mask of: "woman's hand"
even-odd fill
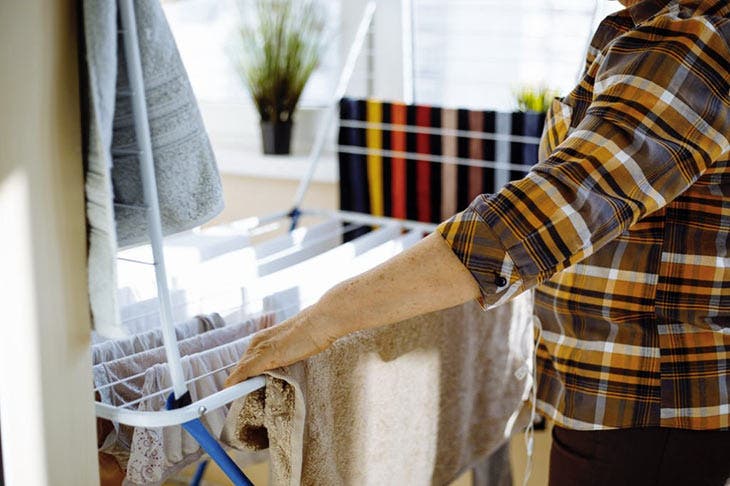
[[[323,319],[318,323],[313,322],[310,318],[313,309],[309,308],[294,317],[274,326],[260,331],[253,335],[249,346],[235,368],[225,382],[226,388],[271,369],[285,366],[304,359],[325,350],[336,338],[334,334],[329,335],[324,332],[328,327]]]
[[[359,276],[339,284],[325,294],[319,302],[287,321],[256,333],[238,364],[226,381],[226,386],[230,386],[274,368],[288,365],[323,351],[337,339],[351,332],[397,322],[419,315],[461,304],[480,295],[478,284],[441,236],[434,233],[403,253]]]

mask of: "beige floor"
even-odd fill
[[[536,432],[535,441],[535,453],[532,473],[527,486],[547,486],[548,468],[550,444],[550,431]],[[523,436],[514,436],[510,444],[511,461],[513,472],[513,486],[519,486],[523,484],[526,457]],[[269,486],[269,472],[268,463],[262,463],[243,469],[246,474],[256,486]],[[232,484],[214,463],[208,467],[204,478],[205,486],[231,486]],[[472,476],[470,470],[452,482],[450,486],[472,486]],[[181,477],[191,476],[195,468],[189,468]]]

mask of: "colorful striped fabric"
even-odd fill
[[[377,216],[384,216],[383,162],[382,155],[383,142],[382,144],[383,135],[382,130],[368,127],[366,130],[366,146],[375,149],[366,155],[367,159],[367,169],[370,205],[370,213]],[[382,123],[382,104],[371,100],[366,101],[366,122],[376,125]]]
[[[563,428],[594,429],[659,426],[692,429],[730,429],[730,141],[730,4],[725,0],[646,0],[606,18],[600,25],[588,53],[588,67],[577,87],[565,99],[555,101],[548,117],[541,149],[545,157],[524,177],[492,195],[476,197],[469,208],[441,225],[438,230],[480,284],[486,306],[503,302],[525,290],[535,287],[535,313],[544,328],[538,352],[537,408]]]
[[[520,178],[537,162],[538,146],[544,115],[532,113],[515,114],[395,103],[344,98],[341,102],[339,145],[340,189],[340,208],[347,210],[425,222],[438,223],[464,209],[478,194],[494,192],[511,178]],[[524,170],[498,169],[478,166],[481,162],[494,163],[497,159],[524,166]],[[516,135],[532,137],[532,140],[502,144],[502,149],[495,141],[495,135]],[[497,116],[521,120],[529,118],[534,123],[508,123],[503,133],[497,133]]]

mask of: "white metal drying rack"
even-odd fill
[[[180,398],[187,390],[174,328],[172,307],[163,251],[163,236],[151,144],[133,0],[118,0],[131,96],[147,219],[156,279],[163,341],[175,397]],[[236,227],[246,231],[289,218],[294,228],[302,215],[338,219],[344,222],[375,226],[389,224],[396,224],[407,230],[431,232],[437,227],[433,224],[338,210],[302,209],[302,202],[310,186],[327,139],[328,132],[335,118],[335,107],[344,96],[371,25],[375,10],[375,2],[371,1],[366,5],[354,39],[350,47],[338,82],[308,157],[308,170],[298,186],[291,209],[260,217],[247,218],[236,223]],[[181,408],[162,411],[136,411],[99,402],[95,403],[97,416],[129,425],[143,427],[176,425],[200,417],[206,413],[233,401],[263,386],[263,377],[255,377]],[[524,166],[505,163],[464,159],[444,160],[431,160],[426,157],[426,161],[505,169],[524,170]],[[531,137],[483,133],[457,130],[446,134],[498,140],[534,143],[537,139]],[[389,127],[410,132],[432,133],[433,128],[398,126]],[[368,123],[344,120],[343,125],[351,124],[353,128],[369,128]],[[424,159],[424,154],[418,154],[419,159]],[[437,129],[442,135],[443,129]]]
[[[163,251],[163,236],[153,160],[149,126],[133,0],[118,0],[122,36],[131,91],[132,105],[149,235],[153,257],[160,313],[161,331],[175,399],[183,397],[187,391],[172,316],[172,307]],[[344,95],[372,21],[375,10],[375,2],[371,1],[366,6],[323,123],[319,127],[315,141],[309,156],[309,168],[296,193],[292,210],[273,214],[259,218],[249,218],[238,223],[238,227],[248,230],[290,217],[295,224],[300,215],[323,216],[360,224],[377,225],[396,223],[407,229],[428,232],[433,231],[435,225],[340,211],[316,210],[303,210],[299,209],[310,184],[326,140],[328,130],[334,120],[335,106]],[[99,402],[95,403],[96,416],[135,427],[156,427],[178,425],[200,418],[209,411],[219,408],[264,386],[265,380],[260,376],[252,378],[183,407],[172,410],[156,411],[138,411]]]
[[[172,315],[172,307],[163,251],[163,236],[151,144],[133,0],[118,0],[127,70],[131,91],[133,113],[150,242],[153,256],[160,313],[161,331],[175,399],[183,397],[187,391]],[[313,216],[333,218],[346,222],[375,226],[395,223],[404,229],[431,233],[437,225],[344,211],[300,209],[313,177],[335,115],[335,107],[344,96],[371,24],[375,10],[375,1],[370,1],[366,6],[354,39],[351,45],[337,85],[318,131],[308,158],[309,167],[297,190],[291,210],[278,212],[267,216],[250,218],[237,222],[237,227],[249,231],[261,226],[289,218],[294,228],[301,216]],[[215,410],[264,386],[265,378],[258,376],[177,409],[158,411],[142,411],[96,402],[95,409],[98,417],[137,427],[160,427],[178,425],[198,419],[210,411]],[[524,166],[500,162],[440,157],[429,161],[498,169],[524,170]],[[535,144],[536,138],[511,135],[488,135],[457,130],[446,134]],[[381,125],[374,127],[366,122],[342,121],[354,128],[396,128],[403,131],[432,133],[433,129]],[[236,342],[248,343],[248,337]],[[357,149],[346,146],[344,151]],[[423,154],[418,154],[419,159],[424,159]],[[439,128],[439,135],[445,131]]]

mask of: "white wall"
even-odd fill
[[[0,305],[3,310],[0,330],[0,409],[5,475],[7,486],[76,485],[99,485],[91,372],[90,329],[86,271],[86,238],[79,110],[76,32],[77,2],[70,0],[0,1],[0,104],[3,108],[0,118],[0,220],[3,226],[0,242]]]

